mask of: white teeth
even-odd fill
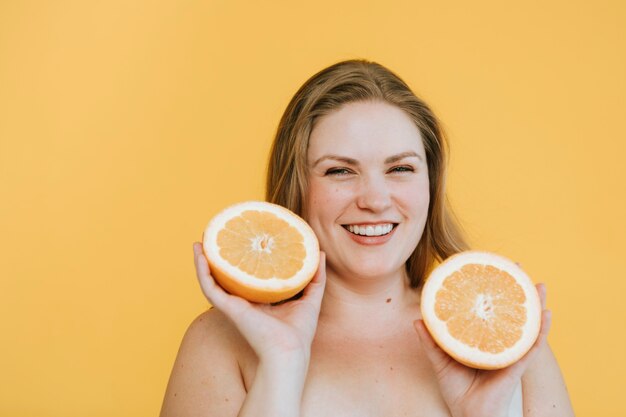
[[[348,225],[348,230],[355,234],[366,236],[378,236],[385,235],[391,232],[393,228],[393,224],[389,224],[379,225],[381,224],[373,226],[371,225],[362,226],[354,225]]]

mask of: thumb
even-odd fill
[[[414,320],[414,326],[426,353],[427,356],[433,366],[434,370],[438,373],[446,367],[453,359],[438,346],[432,337],[422,319]]]

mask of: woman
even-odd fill
[[[267,184],[267,200],[288,207],[306,219],[319,238],[322,254],[317,274],[300,298],[276,305],[256,305],[224,292],[213,281],[199,242],[194,243],[196,270],[203,292],[215,308],[200,315],[186,331],[167,389],[161,416],[465,416],[569,416],[573,414],[561,373],[546,341],[551,315],[544,309],[540,338],[529,353],[516,364],[499,371],[477,371],[457,363],[436,346],[420,320],[419,299],[421,282],[434,262],[468,248],[445,202],[445,142],[436,118],[400,78],[379,64],[361,60],[343,61],[317,73],[302,86],[291,101],[281,121],[271,153]],[[523,407],[513,399],[523,387]],[[545,286],[537,285],[545,308]],[[369,229],[375,236],[363,235]]]

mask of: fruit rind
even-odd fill
[[[260,201],[249,201],[229,206],[212,218],[205,229],[203,240],[203,247],[212,275],[219,284],[230,293],[240,296],[254,302],[263,303],[273,303],[287,299],[295,295],[305,287],[313,277],[317,270],[319,262],[319,246],[318,241],[313,231],[305,221],[294,213],[279,205]],[[303,244],[307,249],[302,268],[295,276],[287,280],[275,277],[264,279],[260,279],[249,274],[232,265],[220,256],[217,241],[218,233],[230,218],[246,210],[255,210],[272,213],[296,228],[302,235],[304,240]]]
[[[443,350],[459,362],[471,367],[481,369],[499,369],[510,365],[518,360],[527,353],[535,342],[539,334],[541,321],[541,303],[535,287],[531,280],[517,264],[499,255],[487,252],[467,251],[451,256],[433,270],[424,284],[421,297],[421,310],[424,323],[435,341]],[[527,319],[525,324],[522,328],[522,336],[519,341],[509,348],[500,353],[488,353],[462,343],[451,336],[446,327],[446,322],[439,319],[435,313],[436,292],[440,289],[443,281],[451,274],[466,264],[478,264],[491,265],[508,273],[517,278],[517,283],[522,286],[526,295],[526,299],[523,305],[526,309]]]

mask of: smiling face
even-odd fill
[[[429,183],[425,152],[420,132],[408,115],[398,107],[379,101],[349,103],[318,119],[311,133],[307,156],[308,186],[304,216],[314,230],[327,257],[327,264],[330,271],[343,276],[370,278],[404,273],[404,264],[420,240],[427,218],[429,202]]]

